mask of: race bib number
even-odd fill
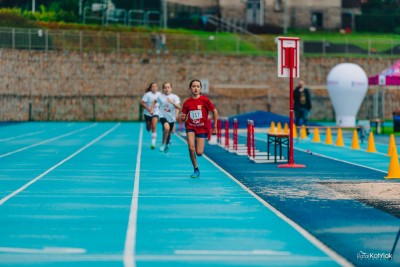
[[[190,111],[190,118],[193,120],[197,120],[202,118],[202,111],[200,110],[194,110]]]
[[[167,105],[165,105],[164,108],[164,112],[169,113],[171,112],[171,110],[169,106]]]

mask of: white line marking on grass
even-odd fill
[[[15,253],[36,254],[81,254],[86,253],[86,250],[82,248],[77,248],[57,247],[44,247],[41,249],[24,248],[14,247],[0,247],[0,252],[7,253]]]
[[[295,222],[293,221],[260,197],[225,170],[215,162],[203,153],[203,157],[210,162],[230,178],[251,195],[266,207],[270,210],[277,216],[292,227],[319,249],[328,255],[332,259],[338,263],[343,266],[354,266],[340,255],[335,252],[328,247]],[[179,138],[183,141],[182,137]]]
[[[119,123],[113,127],[102,134],[69,156],[53,166],[44,172],[27,183],[15,191],[0,200],[0,206],[2,205],[11,198],[18,194],[37,181],[55,169],[74,157],[107,135],[113,131],[120,126],[120,123]]]
[[[138,150],[137,154],[135,175],[134,182],[129,219],[126,237],[124,250],[123,261],[125,267],[136,267],[136,257],[135,253],[136,245],[137,223],[138,200],[139,190],[140,173],[141,157],[143,138],[143,124],[141,124],[138,145]]]
[[[83,131],[90,128],[91,128],[98,124],[96,123],[86,127],[70,132],[59,136],[36,143],[22,148],[9,152],[5,154],[0,155],[0,159],[1,158],[20,152],[34,147],[53,141],[66,137],[73,134]]]

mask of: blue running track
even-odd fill
[[[352,199],[336,198],[325,182],[354,180],[367,181],[381,180],[384,172],[368,168],[296,150],[296,155],[308,168],[301,170],[280,170],[273,164],[253,164],[245,157],[236,156],[217,146],[206,145],[206,156],[199,158],[201,176],[198,180],[189,178],[192,170],[184,138],[174,135],[169,153],[149,149],[151,136],[141,123],[28,123],[10,124],[0,128],[0,266],[124,266],[352,266],[399,266],[399,247],[393,260],[356,260],[359,252],[387,252],[400,225],[397,217]],[[158,130],[158,144],[161,139],[161,129]]]

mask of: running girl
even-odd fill
[[[171,134],[173,130],[174,125],[180,109],[181,109],[180,104],[180,98],[176,95],[172,93],[172,86],[170,82],[164,82],[163,85],[163,90],[164,94],[161,94],[153,103],[152,107],[157,103],[159,103],[159,109],[160,121],[163,127],[163,133],[162,144],[160,147],[160,151],[164,152],[168,152],[170,142]]]
[[[201,95],[201,91],[202,85],[200,80],[195,79],[190,82],[189,87],[192,96],[184,102],[182,110],[181,119],[185,122],[189,152],[190,157],[194,170],[194,171],[190,178],[196,178],[200,177],[200,173],[197,162],[196,155],[200,157],[203,153],[206,139],[210,133],[208,118],[208,113],[212,111],[213,115],[214,125],[211,131],[213,135],[217,133],[217,127],[218,113],[213,104],[206,96]]]
[[[161,94],[158,90],[157,84],[153,82],[154,83],[150,83],[145,93],[142,98],[141,104],[144,109],[144,118],[146,123],[146,127],[147,131],[151,131],[152,132],[151,139],[151,149],[155,148],[157,134],[156,129],[157,131],[157,125],[159,113],[159,105],[157,102],[156,105],[152,106],[153,101],[158,98]]]

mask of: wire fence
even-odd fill
[[[150,33],[114,32],[35,29],[7,28],[0,28],[0,48],[51,51],[68,51],[114,53],[152,52],[157,53],[214,54],[235,55],[259,55],[276,56],[276,38],[269,36],[257,36],[234,34],[219,34],[211,33],[203,35],[179,34],[167,34],[167,47],[159,47],[152,42]],[[400,56],[400,40],[392,39],[354,39],[340,38],[336,39],[314,38],[301,38],[302,56],[362,57],[383,56]]]
[[[86,95],[54,96],[32,95],[4,94],[0,94],[0,121],[134,121],[141,120],[143,111],[139,103],[142,96],[134,95]]]

